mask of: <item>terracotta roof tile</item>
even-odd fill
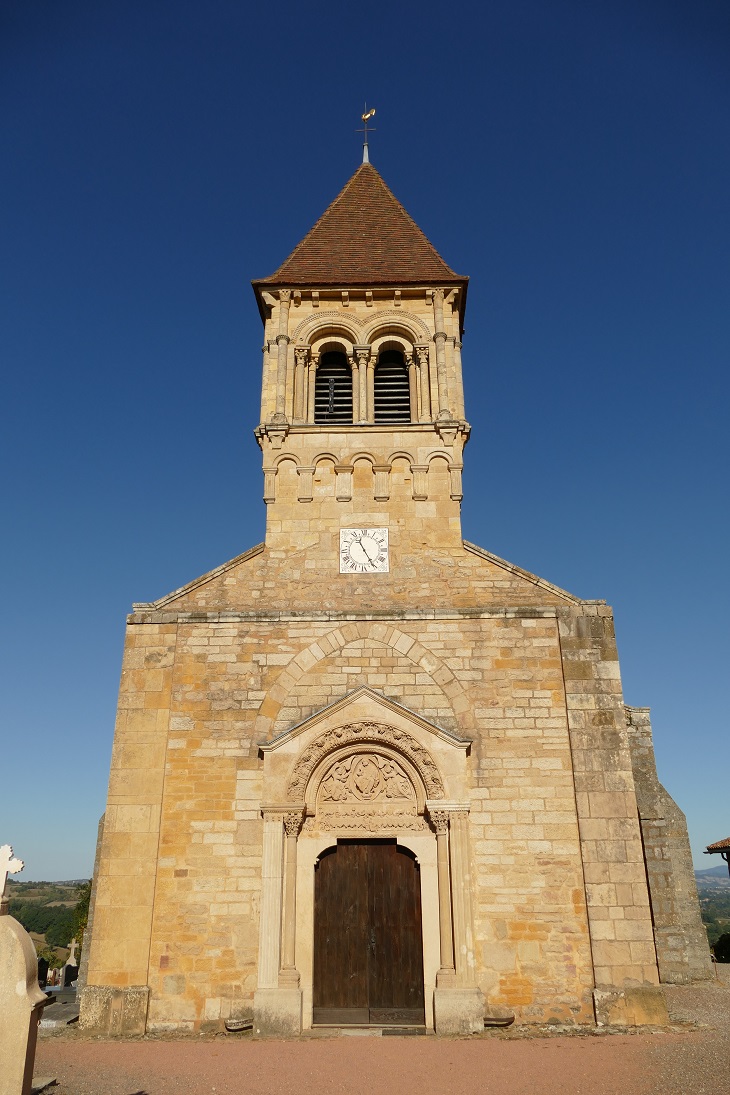
[[[273,275],[253,284],[266,285],[396,285],[465,281],[448,266],[392,193],[374,167],[370,163],[361,165],[343,189],[296,248]]]
[[[730,837],[724,839],[707,846],[707,852],[715,851],[719,851],[727,849],[730,849]]]

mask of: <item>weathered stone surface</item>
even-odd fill
[[[436,988],[434,995],[434,1009],[435,1029],[437,1034],[452,1035],[478,1033],[484,1030],[484,999],[481,992],[473,989],[447,988]]]
[[[79,1024],[84,1030],[103,1032],[115,1036],[139,1035],[145,1033],[149,992],[148,986],[134,986],[122,988],[87,986],[82,992],[80,998],[80,1015]]]
[[[629,740],[650,894],[659,973],[662,982],[683,984],[713,978],[712,966],[706,932],[702,922],[685,816],[659,781],[656,770],[649,708],[626,707]]]
[[[653,986],[626,987],[620,991],[602,990],[598,989],[594,991],[596,1021],[599,1025],[632,1027],[637,1026],[664,1026],[668,1024],[669,1019],[665,1000],[660,988]]]
[[[253,1030],[256,1035],[264,1037],[294,1037],[300,1035],[302,1028],[302,992],[296,988],[274,988],[270,989],[259,989],[255,992],[253,1000]]]

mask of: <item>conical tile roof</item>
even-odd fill
[[[368,163],[363,163],[305,237],[272,276],[253,283],[257,286],[328,286],[432,284],[443,282],[466,282],[449,267],[393,194],[374,167]]]

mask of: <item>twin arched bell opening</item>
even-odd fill
[[[353,424],[353,373],[345,353],[340,351],[328,351],[322,354],[318,364],[315,384],[314,419],[316,424]],[[408,371],[403,352],[396,350],[386,350],[380,354],[374,371],[373,386],[374,422],[383,424],[406,423],[412,421]]]

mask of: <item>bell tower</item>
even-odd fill
[[[269,277],[252,283],[264,324],[263,378],[260,423],[255,433],[263,454],[264,499],[267,504],[266,549],[278,553],[312,547],[327,576],[392,571],[424,550],[461,548],[460,508],[464,446],[470,434],[464,410],[461,358],[461,337],[468,279],[451,271],[369,162],[365,162],[279,269]]]

